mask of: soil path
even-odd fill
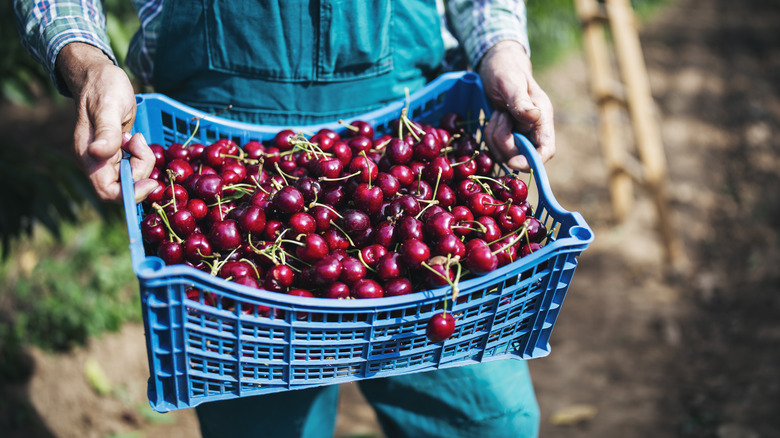
[[[682,0],[671,3],[641,30],[669,164],[669,184],[675,221],[692,266],[688,273],[672,277],[664,274],[653,209],[645,193],[637,189],[635,207],[625,224],[611,221],[604,166],[597,140],[598,118],[587,88],[587,67],[578,54],[538,78],[555,103],[559,154],[547,167],[556,197],[565,208],[582,212],[597,236],[593,245],[584,253],[551,341],[552,355],[530,362],[542,412],[542,437],[690,437],[755,438],[780,436],[780,258],[780,177],[780,2],[769,0]],[[107,335],[67,355],[53,356],[32,350],[35,371],[28,384],[3,390],[2,398],[23,408],[9,418],[0,417],[0,425],[14,437],[197,437],[197,422],[191,410],[161,416],[143,408],[147,374],[142,328],[130,324],[119,333]],[[337,436],[380,436],[372,413],[351,384],[344,386]],[[101,366],[114,390],[103,397],[90,389],[83,376],[84,364],[93,360]],[[13,424],[38,424],[22,431]]]

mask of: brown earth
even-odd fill
[[[611,219],[605,167],[599,148],[597,111],[588,93],[587,66],[579,53],[538,77],[556,107],[558,154],[547,166],[555,196],[565,208],[581,212],[595,231],[596,240],[583,255],[552,338],[552,355],[530,362],[542,413],[542,437],[665,437],[770,438],[780,436],[780,244],[780,179],[777,175],[780,160],[780,52],[780,2],[769,0],[680,0],[671,3],[643,27],[641,35],[666,149],[673,220],[690,262],[688,271],[671,276],[665,268],[656,228],[655,211],[645,190],[636,188],[636,204],[626,222],[618,224]],[[34,350],[30,352],[32,375],[26,384],[0,387],[0,435],[16,437],[197,437],[197,421],[191,411],[154,415],[145,404],[147,369],[141,326],[128,325],[119,333],[106,335],[68,354],[53,355]],[[381,436],[371,411],[352,385],[344,385],[336,436]],[[85,363],[96,362],[104,372],[113,391],[100,396],[85,382]]]

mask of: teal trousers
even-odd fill
[[[508,359],[461,367],[361,381],[360,389],[375,411],[385,435],[389,438],[454,437],[529,438],[538,436],[539,424],[539,411],[526,362]],[[327,386],[203,404],[196,408],[203,438],[284,437],[327,438],[333,437],[338,405],[338,385]]]

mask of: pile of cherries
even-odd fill
[[[455,300],[460,280],[470,275],[483,275],[539,249],[547,237],[547,230],[532,214],[532,207],[527,200],[527,184],[514,173],[494,178],[494,163],[458,114],[446,114],[437,126],[413,122],[403,114],[389,126],[392,134],[376,135],[371,124],[359,120],[345,125],[341,133],[326,128],[309,137],[291,130],[280,131],[269,142],[250,141],[241,146],[226,138],[207,145],[193,143],[151,144],[157,162],[152,176],[160,185],[145,201],[141,229],[147,252],[158,256],[167,264],[185,264],[242,285],[296,296],[347,299],[394,297],[450,284]],[[426,334],[435,343],[447,338],[454,332],[455,320],[444,302],[444,310],[432,317]],[[274,310],[265,307],[256,311],[267,316]],[[206,304],[216,305],[214,296],[207,295]]]

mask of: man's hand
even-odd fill
[[[533,78],[530,60],[522,45],[513,41],[503,41],[492,47],[481,60],[478,71],[482,79],[486,94],[493,104],[495,109],[485,129],[486,140],[498,159],[503,159],[512,169],[529,170],[528,161],[518,153],[512,134],[513,130],[525,134],[536,147],[543,161],[549,160],[555,154],[555,138],[552,103]]]
[[[76,102],[78,114],[74,135],[74,149],[100,199],[117,202],[121,200],[121,185],[119,181],[119,168],[123,149],[131,155],[130,162],[135,185],[136,202],[143,200],[156,188],[157,183],[149,178],[155,162],[154,155],[141,134],[130,136],[129,132],[134,122],[136,107],[134,91],[127,75],[119,68],[98,48],[84,43],[72,43],[65,46],[58,55],[56,63],[57,69],[64,79]]]

